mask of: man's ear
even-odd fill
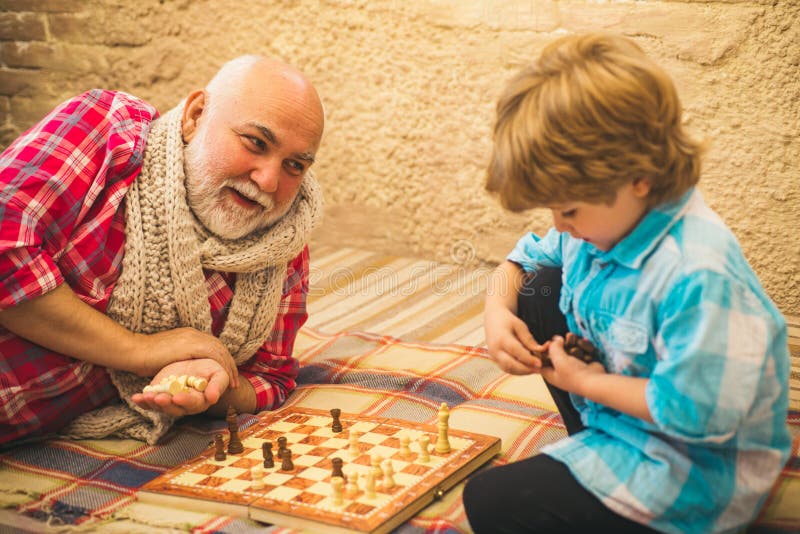
[[[188,95],[184,108],[182,117],[181,128],[182,136],[184,143],[188,143],[194,136],[197,130],[197,122],[205,109],[206,103],[206,92],[203,90],[196,90]]]

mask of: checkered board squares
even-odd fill
[[[429,462],[419,461],[419,437],[429,436],[432,450],[438,435],[438,427],[399,420],[342,414],[340,418],[344,431],[336,434],[331,428],[332,419],[328,412],[308,408],[292,407],[276,412],[263,414],[260,421],[240,434],[244,450],[239,454],[228,454],[224,460],[215,461],[213,446],[188,463],[171,470],[145,485],[139,493],[139,500],[174,505],[183,508],[243,517],[314,532],[390,532],[500,451],[499,438],[450,429],[448,437],[452,451],[447,454],[431,453]],[[275,468],[264,468],[261,488],[254,488],[251,467],[263,465],[262,444],[268,440],[276,451],[278,437],[285,437],[292,453],[293,471],[281,471],[281,460],[275,458]],[[345,496],[342,505],[334,502],[331,485],[332,458],[342,458],[345,476],[358,475],[359,492],[351,498]],[[374,498],[367,495],[365,484],[375,454],[392,463],[395,486],[387,489],[378,480]],[[349,434],[352,430],[360,434],[357,452],[350,450]],[[402,436],[409,436],[411,454],[404,458],[401,449]]]

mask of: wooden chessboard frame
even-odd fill
[[[444,463],[410,486],[404,487],[387,502],[364,517],[342,510],[319,509],[316,505],[303,502],[288,502],[258,495],[258,490],[251,489],[247,492],[218,491],[208,488],[189,487],[172,483],[178,477],[214,461],[215,448],[213,444],[196,458],[161,475],[143,486],[137,494],[139,500],[178,508],[238,517],[248,517],[254,520],[312,532],[384,534],[399,526],[500,452],[500,438],[450,428],[448,434],[450,438],[465,440],[466,446],[461,450],[454,450],[444,456],[431,451],[431,458]],[[246,442],[251,437],[261,439],[261,435],[274,442],[280,434],[269,427],[288,421],[296,422],[313,417],[326,417],[332,421],[329,412],[312,408],[288,407],[281,410],[263,414],[259,422],[240,432],[241,439]],[[387,430],[395,427],[395,432],[423,432],[431,436],[431,445],[435,444],[438,429],[437,425],[424,425],[403,420],[342,413],[340,419],[343,426],[342,439],[346,440],[349,428],[360,422],[368,422]],[[347,458],[346,448],[329,455]],[[276,458],[274,471],[280,472],[280,460]]]

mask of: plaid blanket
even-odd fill
[[[289,400],[289,404],[324,409],[337,405],[345,412],[390,417],[435,424],[438,405],[443,401],[451,405],[450,427],[498,436],[502,439],[502,454],[491,462],[497,466],[535,454],[542,445],[560,439],[566,431],[540,376],[514,377],[499,371],[482,348],[403,342],[391,337],[357,333],[326,335],[307,328],[301,330],[295,350],[302,364],[299,387]],[[0,524],[13,525],[17,531],[78,530],[110,532],[170,532],[178,530],[206,533],[290,532],[279,527],[270,527],[247,520],[179,510],[136,502],[137,488],[173,466],[192,458],[208,446],[214,433],[225,428],[225,421],[195,417],[187,419],[156,447],[132,440],[96,440],[74,441],[57,439],[20,446],[0,453]],[[791,412],[788,421],[794,436],[794,454],[772,492],[759,520],[747,531],[753,533],[798,532],[800,527],[800,440],[800,412]],[[461,501],[462,483],[399,529],[402,533],[470,532]],[[240,426],[247,427],[256,422],[257,416],[241,415]]]

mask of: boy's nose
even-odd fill
[[[551,210],[553,220],[553,224],[556,230],[563,233],[568,231],[569,227],[564,221],[563,217],[559,214],[557,210]]]

